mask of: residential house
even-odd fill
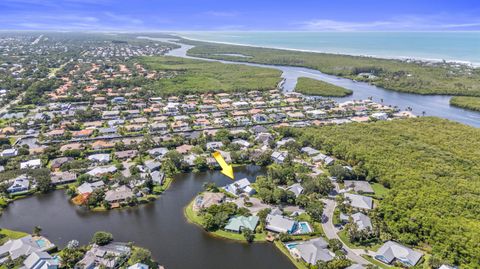
[[[218,149],[224,146],[222,142],[216,141],[212,142],[207,142],[206,145],[206,149],[210,151],[213,151]]]
[[[249,148],[251,145],[251,143],[245,140],[241,139],[234,139],[232,142],[232,144],[237,144],[241,146],[239,147],[245,148]]]
[[[360,212],[358,212],[356,213],[351,215],[351,216],[353,223],[355,223],[358,229],[358,230],[362,231],[363,230],[372,231],[373,229],[373,227],[370,218],[366,215]]]
[[[373,209],[373,199],[370,197],[365,196],[356,194],[346,193],[344,195],[347,201],[351,206],[359,209],[363,209],[368,210]]]
[[[101,163],[105,164],[110,162],[110,155],[108,154],[95,154],[88,156],[87,159],[93,162],[97,163]]]
[[[296,229],[298,224],[296,221],[278,214],[272,214],[272,213],[266,216],[266,224],[265,228],[268,230],[279,233],[285,233],[289,234],[293,233]]]
[[[23,256],[28,256],[35,252],[48,251],[56,247],[46,238],[42,237],[33,237],[30,235],[17,239],[9,240],[4,244],[0,248],[0,262],[6,258],[11,258],[9,259],[14,260]],[[37,242],[41,240],[45,244],[39,245]]]
[[[62,165],[68,162],[70,162],[74,159],[71,157],[58,157],[60,158],[53,159],[50,163],[50,168],[53,170],[59,169]]]
[[[423,255],[422,253],[411,249],[407,247],[393,241],[388,241],[379,248],[374,257],[378,260],[383,262],[387,264],[391,264],[395,261],[397,261],[408,267],[414,266],[419,262]]]
[[[160,147],[162,148],[154,148],[147,151],[149,155],[153,157],[158,159],[162,159],[165,155],[166,154],[167,154],[169,150],[166,148]]]
[[[126,242],[124,243],[113,242],[103,246],[93,245],[91,249],[87,251],[83,258],[75,265],[75,269],[88,269],[101,268],[112,269],[117,268],[124,263],[131,253],[131,249]]]
[[[41,167],[41,160],[39,159],[34,159],[32,160],[31,160],[23,162],[20,163],[20,169],[37,169]]]
[[[181,154],[185,154],[191,151],[193,147],[192,145],[185,144],[177,147],[176,146],[176,151]]]
[[[288,152],[286,151],[274,151],[273,153],[272,151],[271,157],[274,163],[280,164],[284,163],[284,162],[288,156]]]
[[[374,193],[374,191],[369,182],[365,181],[357,181],[345,180],[345,182],[344,183],[346,188],[353,188],[354,191],[360,193]]]
[[[255,190],[251,187],[251,183],[250,182],[247,178],[243,178],[243,179],[238,180],[222,188],[226,191],[230,193],[235,196],[237,196],[241,194],[251,195],[255,193]]]
[[[114,153],[115,158],[118,159],[124,160],[127,159],[131,159],[136,157],[138,153],[138,150],[126,150],[124,151],[118,151]]]
[[[192,209],[196,212],[200,211],[201,209],[208,208],[213,205],[217,205],[223,202],[226,196],[223,193],[219,192],[215,193],[213,192],[205,192],[196,197],[194,202],[193,205]]]
[[[59,260],[55,258],[54,258],[49,254],[47,252],[41,251],[37,251],[39,252],[34,252],[32,253],[24,260],[22,269],[57,269],[59,266]]]
[[[10,193],[16,193],[28,191],[30,187],[30,182],[26,175],[21,175],[13,180],[13,182],[11,186],[7,188],[7,192]]]
[[[301,152],[307,154],[309,156],[311,156],[316,155],[320,153],[321,152],[311,147],[303,147],[302,149],[301,147]]]
[[[132,198],[136,196],[135,195],[131,189],[128,186],[124,185],[112,190],[108,190],[105,194],[105,196],[104,200],[110,203],[117,203],[126,201],[128,198]]]
[[[6,149],[1,152],[0,155],[2,157],[14,157],[18,155],[18,149],[14,148],[9,148],[11,149]]]
[[[334,259],[335,254],[334,254],[328,250],[328,243],[322,238],[316,238],[306,241],[298,242],[294,242],[295,245],[289,244],[293,247],[289,250],[293,257],[300,258],[307,264],[315,265],[319,262],[328,262]]]
[[[112,143],[107,141],[101,140],[100,140],[93,142],[91,145],[92,149],[96,150],[112,148],[115,146],[114,143]]]
[[[243,229],[248,229],[252,231],[255,231],[256,225],[257,227],[259,221],[259,217],[257,216],[247,216],[249,217],[241,216],[235,216],[230,218],[227,224],[224,228],[227,231],[239,233],[241,233]]]
[[[80,194],[85,194],[92,193],[94,190],[99,189],[104,187],[105,185],[103,181],[99,180],[91,183],[87,182],[85,182],[81,185],[77,187],[77,192]]]
[[[297,197],[301,194],[303,193],[304,189],[301,185],[300,183],[295,183],[285,189],[288,191],[289,191],[293,192],[296,197]]]
[[[63,172],[52,172],[51,175],[51,181],[53,185],[57,185],[71,183],[76,181],[77,177],[77,176],[75,173],[67,171]]]
[[[86,173],[91,176],[98,177],[109,174],[112,174],[116,172],[117,170],[117,168],[113,165],[109,165],[111,166],[96,167]]]

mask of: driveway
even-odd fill
[[[336,202],[334,200],[326,199],[321,200],[325,203],[324,214],[324,219],[322,223],[323,229],[327,238],[330,239],[337,239],[341,241],[337,234],[337,230],[333,224],[333,219],[334,211],[336,206]],[[352,249],[347,246],[343,243],[343,247],[346,252],[346,256],[351,260],[359,264],[372,264],[358,254],[364,253],[364,250],[356,249]]]

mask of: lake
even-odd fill
[[[248,244],[212,237],[201,228],[186,221],[182,210],[202,188],[205,182],[215,182],[219,187],[232,182],[218,171],[209,171],[195,174],[191,173],[177,175],[169,189],[160,196],[158,200],[153,203],[134,208],[101,212],[90,212],[82,208],[72,205],[63,191],[57,191],[44,195],[38,195],[16,201],[8,207],[0,218],[0,227],[29,232],[37,225],[43,228],[43,234],[56,244],[63,247],[72,239],[79,240],[81,244],[88,244],[94,232],[101,230],[111,232],[117,241],[132,241],[141,246],[150,249],[155,259],[167,268],[231,268],[235,269],[254,268],[269,268],[288,269],[295,268],[288,259],[272,243],[260,243]],[[234,168],[236,179],[246,177],[252,180],[258,175],[264,174],[265,170],[256,166]]]

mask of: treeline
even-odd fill
[[[480,142],[480,130],[446,120],[430,117],[423,117],[415,119],[387,121],[365,124],[351,124],[340,126],[328,126],[319,128],[287,129],[283,131],[297,137],[298,141],[304,145],[311,145],[349,163],[352,167],[364,169],[367,180],[380,182],[391,189],[373,213],[385,223],[382,227],[383,240],[394,239],[406,244],[419,247],[432,253],[434,258],[453,264],[460,265],[464,268],[477,268],[480,263]]]
[[[308,95],[314,95],[328,97],[344,97],[352,94],[352,91],[345,88],[341,87],[322,81],[314,79],[303,77],[299,77],[295,89],[296,92],[302,93]]]
[[[478,81],[480,77],[480,69],[463,66],[459,68],[444,63],[430,64],[389,59],[384,59],[369,57],[306,52],[276,49],[260,48],[234,45],[216,44],[196,41],[184,40],[182,42],[197,46],[188,51],[188,55],[201,57],[235,61],[240,62],[250,62],[277,65],[299,66],[315,69],[328,74],[366,81],[374,85],[397,91],[424,94],[442,94],[476,96],[480,96],[480,85]],[[235,54],[241,54],[249,57],[236,57]],[[367,76],[358,76],[363,73],[368,73]]]
[[[452,97],[450,100],[450,105],[462,108],[476,111],[480,111],[480,97],[475,97],[459,96],[455,96],[457,97]]]

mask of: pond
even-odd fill
[[[16,201],[8,207],[0,218],[0,227],[29,232],[37,225],[43,229],[42,234],[46,236],[54,243],[63,247],[72,239],[79,240],[81,244],[88,244],[94,232],[101,230],[112,232],[116,241],[132,241],[141,246],[150,249],[155,259],[168,268],[276,268],[295,268],[288,259],[272,243],[259,243],[249,244],[216,238],[209,235],[201,228],[186,221],[182,209],[201,191],[204,182],[215,182],[219,187],[232,182],[218,171],[207,171],[209,172],[181,174],[176,176],[170,188],[153,203],[134,208],[101,212],[90,212],[69,203],[63,191],[57,191],[44,195],[38,195]],[[236,179],[240,179],[246,177],[252,180],[258,175],[264,174],[264,169],[256,166],[234,168]]]

